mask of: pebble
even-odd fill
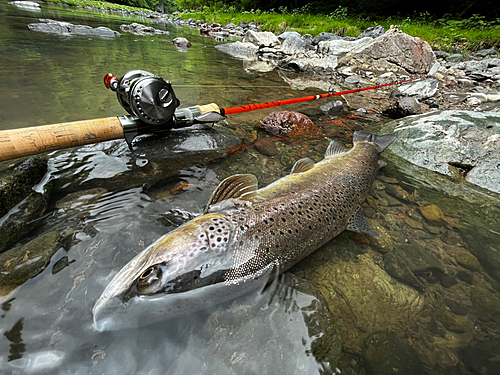
[[[443,277],[440,281],[444,288],[449,288],[459,283],[458,282],[456,279],[456,278],[449,274],[448,274],[444,276]]]
[[[254,147],[262,154],[266,156],[274,156],[278,154],[278,151],[275,144],[268,138],[261,138],[254,143]]]
[[[460,251],[455,254],[456,261],[465,268],[466,268],[472,271],[477,271],[481,270],[481,266],[478,260],[475,256],[470,253],[466,251]]]
[[[457,275],[460,280],[465,282],[470,285],[472,285],[474,279],[472,274],[468,272],[463,270],[459,270],[458,272],[457,270]]]
[[[425,218],[427,220],[431,222],[438,222],[443,220],[444,218],[444,214],[440,208],[436,205],[434,204],[431,204],[427,205],[420,205],[419,209],[421,213]]]
[[[444,301],[445,304],[454,314],[462,316],[466,316],[469,312],[468,308],[464,305],[456,301],[455,301],[445,298]]]

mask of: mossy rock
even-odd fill
[[[61,234],[57,231],[52,231],[41,236],[31,241],[24,245],[13,248],[0,255],[0,295],[5,295],[9,293],[14,289],[40,273],[47,267],[53,254],[59,249],[60,245],[59,239]]]
[[[27,197],[32,191],[32,187],[40,181],[47,171],[47,156],[33,156],[35,157],[22,158],[0,163],[0,217],[2,217],[17,204]]]

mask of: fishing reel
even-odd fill
[[[181,104],[174,92],[170,81],[166,81],[162,78],[144,70],[132,70],[125,73],[119,80],[110,73],[104,77],[104,83],[107,88],[116,92],[119,103],[129,114],[135,116],[142,122],[149,125],[160,125],[170,123],[174,120],[175,109]]]

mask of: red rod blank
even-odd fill
[[[333,96],[337,96],[371,90],[389,86],[396,85],[424,78],[428,78],[425,76],[406,80],[393,82],[389,83],[370,87],[360,88],[339,92],[334,92],[291,99],[282,100],[259,103],[239,106],[221,109],[221,114],[228,115],[245,112],[286,105],[326,98]]]

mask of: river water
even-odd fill
[[[278,142],[278,154],[270,158],[250,147],[217,163],[184,166],[173,177],[152,185],[123,180],[107,184],[131,163],[122,145],[105,154],[99,147],[53,153],[49,160],[49,177],[53,191],[46,213],[20,243],[56,232],[62,243],[42,272],[15,289],[1,285],[0,338],[0,374],[299,374],[423,374],[494,374],[494,361],[500,354],[500,296],[498,287],[500,256],[500,202],[497,196],[423,172],[396,157],[387,155],[388,163],[363,209],[376,229],[385,233],[380,241],[345,232],[292,269],[265,291],[189,316],[141,328],[99,333],[93,329],[91,308],[113,275],[144,247],[183,222],[176,213],[199,214],[219,181],[233,173],[254,173],[264,185],[286,175],[295,161],[306,156],[320,161],[328,144],[327,140],[289,145]],[[200,35],[197,30],[105,13],[42,4],[40,12],[20,10],[0,0],[0,50],[0,130],[120,115],[124,112],[113,93],[105,89],[101,79],[108,71],[118,76],[132,69],[144,69],[170,80],[183,107],[214,102],[222,107],[322,93],[318,88],[299,90],[290,81],[301,77],[276,71],[260,73],[245,68],[244,63],[217,51],[213,46],[221,42]],[[96,27],[105,26],[117,31],[122,23],[138,22],[169,31],[171,35],[137,36],[123,32],[119,38],[64,37],[33,32],[26,26],[43,17]],[[285,108],[306,113],[332,137],[348,143],[350,130],[376,130],[381,124],[379,116],[347,117],[340,122],[327,121],[314,102]],[[255,125],[271,110],[236,116],[226,123],[247,142],[267,135]],[[177,36],[187,37],[193,45],[187,53],[177,51],[170,41]],[[445,214],[438,220],[429,220],[421,208],[438,207]]]

